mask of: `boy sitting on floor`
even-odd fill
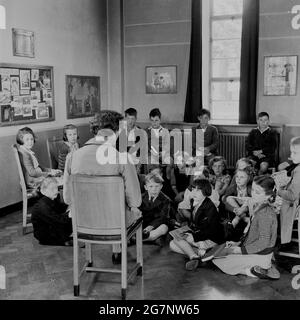
[[[56,178],[49,177],[44,179],[41,185],[41,190],[42,196],[34,206],[32,210],[32,221],[34,232],[34,237],[43,245],[55,245],[62,246],[67,245],[73,245],[70,237],[72,233],[72,221],[69,217],[66,211],[67,205],[61,202],[60,201],[58,195],[59,194]]]
[[[163,246],[162,236],[168,233],[168,220],[170,208],[171,203],[169,198],[161,192],[163,184],[163,179],[160,175],[153,173],[149,173],[145,178],[145,187],[146,191],[142,197],[142,203],[140,209],[142,211],[143,221],[143,239],[146,241],[153,241],[160,246]]]

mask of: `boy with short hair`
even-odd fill
[[[71,239],[72,229],[72,221],[69,217],[66,211],[67,205],[59,201],[58,193],[59,193],[56,179],[48,177],[44,179],[41,185],[41,193],[43,195],[33,207],[31,220],[33,225],[34,233],[34,237],[43,245],[55,245],[59,246],[72,245]]]
[[[246,149],[248,157],[256,162],[256,166],[259,171],[259,174],[265,174],[270,166],[275,166],[275,152],[277,145],[277,141],[276,132],[270,128],[269,123],[270,123],[269,116],[268,112],[260,112],[257,117],[257,121],[258,127],[251,130],[247,138],[246,143]]]
[[[296,209],[299,203],[300,195],[300,136],[291,139],[290,143],[291,159],[295,166],[291,173],[291,179],[288,184],[284,187],[279,188],[277,193],[283,200],[281,208],[280,216],[281,232],[281,243],[284,244],[289,243],[291,240],[293,225],[296,213]]]
[[[159,174],[151,173],[145,176],[145,188],[146,192],[142,195],[142,203],[139,209],[142,211],[143,221],[143,239],[149,241],[153,241],[161,247],[163,245],[162,238],[160,238],[168,232],[168,222],[169,214],[171,203],[169,198],[161,192],[163,185],[163,178]]]
[[[151,127],[147,128],[148,140],[148,147],[149,155],[151,158],[156,160],[157,164],[162,162],[164,164],[170,164],[168,163],[164,163],[164,161],[168,162],[166,158],[169,157],[170,151],[170,135],[168,129],[161,126],[161,111],[157,108],[155,108],[150,111],[149,116],[151,123]]]
[[[198,115],[199,125],[192,129],[193,134],[192,141],[193,141],[192,146],[192,150],[193,156],[197,156],[199,152],[202,153],[200,147],[204,147],[204,164],[208,164],[209,160],[218,154],[218,150],[219,140],[218,131],[216,127],[209,124],[209,121],[211,117],[210,111],[206,109],[201,109]],[[201,146],[196,145],[196,134],[197,130],[202,130],[204,137],[204,146]]]

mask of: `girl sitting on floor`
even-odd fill
[[[194,183],[195,185],[193,191],[193,200],[198,203],[193,209],[190,223],[191,233],[187,233],[181,240],[175,239],[170,242],[170,249],[175,252],[186,255],[190,260],[186,263],[186,270],[192,270],[196,269],[199,263],[199,259],[205,254],[207,249],[211,248],[224,241],[223,236],[223,230],[220,221],[220,216],[214,204],[208,197],[211,195],[212,189],[210,182],[206,179],[197,179]]]
[[[263,175],[254,178],[252,186],[252,199],[248,202],[251,219],[251,224],[245,236],[238,242],[234,242],[230,241],[226,243],[225,253],[221,254],[226,256],[221,259],[213,259],[213,263],[226,273],[232,275],[242,274],[254,277],[268,277],[274,279],[279,279],[279,273],[271,263],[277,236],[277,218],[272,205],[276,195],[275,188],[275,182],[271,177]]]
[[[209,161],[210,176],[209,179],[211,183],[215,189],[218,193],[220,197],[224,195],[225,192],[231,181],[231,177],[227,172],[226,165],[226,161],[223,157],[219,156],[216,156]]]
[[[249,217],[247,216],[248,208],[245,204],[245,200],[251,196],[251,186],[253,177],[251,168],[247,167],[243,170],[237,170],[235,176],[235,186],[234,184],[226,190],[225,194],[222,199],[226,209],[229,213],[230,217],[233,218],[231,222],[232,226],[235,228],[241,219],[247,223],[249,222]]]

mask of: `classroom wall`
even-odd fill
[[[300,2],[296,0],[284,1],[286,0],[260,0],[260,22],[259,45],[258,85],[257,102],[257,111],[266,111],[270,113],[274,122],[287,124],[292,126],[300,124],[300,110],[299,106],[300,94],[300,75],[298,66],[297,85],[297,91],[295,96],[263,96],[264,78],[264,57],[267,56],[293,55],[297,55],[299,60],[300,48],[300,30],[295,30],[292,28],[291,21],[294,16],[291,12],[292,7]]]
[[[47,166],[48,162],[46,154],[46,139],[54,135],[61,136],[61,128],[69,122],[79,126],[81,141],[85,141],[89,136],[88,118],[66,120],[65,74],[100,76],[101,96],[101,105],[106,107],[108,98],[107,81],[107,0],[0,0],[0,4],[5,6],[7,26],[6,30],[0,30],[0,62],[7,63],[41,65],[54,66],[55,121],[28,125],[37,133],[38,139],[35,150],[42,165]],[[9,127],[0,127],[0,170],[1,174],[0,189],[0,208],[17,202],[21,200],[17,168],[10,145],[15,142],[15,136],[18,129],[24,126],[13,126]],[[35,58],[15,57],[12,53],[12,28],[17,28],[35,31]]]
[[[183,121],[187,81],[189,53],[191,0],[170,0],[166,1],[156,0],[125,0],[124,5],[124,72],[125,76],[124,89],[124,108],[132,106],[136,107],[139,111],[138,118],[142,121],[146,121],[150,110],[154,107],[159,107],[162,112],[164,121]],[[145,66],[155,66],[156,65],[177,65],[177,94],[145,94]]]

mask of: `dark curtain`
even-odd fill
[[[198,122],[197,117],[199,111],[202,107],[202,17],[202,0],[192,0],[192,10],[191,37],[190,50],[189,69],[186,100],[184,118],[184,122]]]
[[[239,124],[250,124],[256,122],[256,105],[257,83],[258,53],[259,22],[259,0],[244,0],[243,5],[242,33],[241,50],[241,64],[240,87],[239,110]]]

